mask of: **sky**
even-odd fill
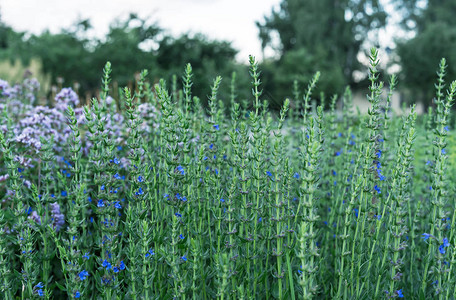
[[[25,31],[37,34],[48,28],[53,33],[59,32],[61,28],[68,28],[78,20],[89,18],[93,27],[92,35],[102,38],[108,31],[109,25],[115,18],[126,18],[131,11],[143,18],[150,17],[151,23],[157,22],[158,26],[174,36],[186,33],[202,33],[211,39],[225,40],[232,42],[232,46],[240,52],[237,57],[238,61],[247,63],[249,53],[261,60],[261,48],[255,21],[262,21],[265,15],[269,15],[273,7],[278,7],[282,0],[127,0],[70,0],[0,0],[0,6],[1,20],[17,31]]]

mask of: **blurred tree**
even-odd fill
[[[39,35],[32,35],[26,42],[29,48],[27,59],[29,55],[40,59],[43,66],[43,72],[51,76],[51,82],[55,83],[58,77],[63,77],[66,86],[70,85],[74,82],[79,82],[82,89],[86,90],[94,87],[91,83],[94,79],[92,70],[93,66],[89,51],[86,47],[88,40],[78,38],[79,28],[75,31],[68,31],[57,34],[46,31]]]
[[[448,66],[446,79],[448,83],[456,78],[456,42],[456,1],[452,0],[428,0],[423,6],[423,1],[413,0],[404,1],[397,3],[399,8],[406,12],[402,24],[405,29],[415,33],[414,37],[407,40],[397,41],[397,52],[400,58],[402,68],[401,81],[411,92],[415,97],[423,101],[426,105],[430,105],[435,92],[434,84],[436,81],[436,76],[433,70],[437,70],[441,58],[446,57]]]
[[[145,68],[152,69],[155,65],[153,52],[141,48],[142,44],[155,39],[160,30],[156,25],[146,25],[144,21],[132,13],[126,21],[113,23],[105,40],[95,40],[86,38],[87,32],[91,27],[89,20],[80,21],[70,29],[64,30],[58,34],[53,34],[47,31],[40,35],[32,37],[27,41],[30,47],[30,53],[42,60],[44,72],[51,75],[52,82],[56,82],[57,77],[62,77],[67,85],[77,81],[84,91],[97,89],[100,85],[101,72],[106,61],[111,61],[113,68],[113,80],[117,81],[121,86],[127,85],[128,81],[134,80],[134,74]]]
[[[134,79],[134,75],[144,69],[151,71],[156,70],[156,60],[155,53],[150,45],[158,42],[158,34],[162,31],[156,24],[148,25],[147,20],[139,18],[136,14],[130,14],[129,18],[125,21],[121,22],[118,21],[111,25],[105,41],[98,41],[94,51],[94,64],[98,77],[107,60],[111,62],[113,67],[113,78],[118,82],[120,86],[124,86]]]
[[[270,16],[266,16],[263,22],[256,22],[263,48],[270,47],[276,51],[280,57],[272,67],[276,70],[274,80],[277,89],[282,94],[274,93],[278,98],[291,94],[292,79],[299,79],[302,86],[307,82],[317,70],[323,72],[318,87],[330,93],[341,93],[344,85],[353,83],[353,72],[361,67],[357,57],[363,43],[370,39],[369,33],[384,26],[386,21],[386,15],[378,0],[283,0],[280,6],[280,10],[273,10]],[[287,81],[288,87],[287,91],[283,90]]]
[[[224,98],[227,102],[231,72],[243,69],[235,63],[235,56],[237,52],[228,41],[214,41],[208,40],[203,34],[196,34],[192,36],[185,34],[177,38],[166,36],[160,41],[156,59],[160,70],[160,74],[170,81],[173,75],[177,75],[179,84],[186,64],[191,63],[194,75],[193,80],[192,93],[200,97],[203,104],[207,102],[207,95],[210,95],[210,86],[213,82],[214,78],[219,75],[223,77],[219,98]],[[245,74],[248,74],[248,70],[244,69]],[[242,84],[241,78],[237,83]],[[240,71],[238,77],[243,75]],[[246,96],[244,93],[238,96]],[[250,91],[249,86],[246,90]],[[240,91],[245,89],[240,88]]]
[[[15,59],[20,58],[20,53],[25,53],[26,46],[25,48],[23,41],[25,34],[20,32],[16,32],[10,27],[4,23],[1,19],[1,13],[0,16],[0,59],[8,59],[13,63]]]
[[[128,85],[135,79],[135,75],[145,68],[149,70],[149,80],[154,82],[163,77],[170,82],[173,75],[177,76],[177,87],[181,87],[181,78],[186,64],[191,63],[194,74],[193,78],[192,94],[199,97],[204,105],[207,101],[207,96],[212,92],[210,87],[216,75],[221,75],[224,79],[220,88],[219,98],[229,102],[229,89],[232,71],[237,71],[238,99],[250,97],[250,80],[248,76],[248,67],[235,62],[236,51],[229,42],[224,41],[210,40],[201,34],[190,35],[186,34],[176,38],[162,33],[162,29],[155,24],[149,25],[148,19],[142,19],[131,13],[126,20],[113,22],[106,37],[102,39],[89,38],[91,25],[89,20],[82,20],[75,23],[71,28],[63,30],[57,34],[47,31],[38,35],[32,35],[26,40],[23,34],[18,34],[16,39],[26,51],[15,52],[16,48],[11,48],[9,34],[17,34],[12,30],[0,23],[0,28],[8,28],[7,35],[3,29],[0,33],[0,40],[9,52],[4,56],[10,58],[12,53],[18,53],[25,63],[32,58],[38,58],[43,63],[43,73],[50,75],[52,83],[56,83],[59,77],[63,78],[65,86],[72,86],[73,82],[78,82],[82,93],[89,92],[93,95],[100,86],[102,71],[106,61],[111,61],[113,70],[112,78],[120,87]]]

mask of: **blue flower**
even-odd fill
[[[214,144],[210,144],[209,148],[212,149],[213,149]]]
[[[380,188],[379,188],[376,184],[374,188],[378,193],[379,195],[381,192]]]
[[[89,252],[86,252],[83,257],[84,259],[88,260],[90,257]]]
[[[441,254],[445,254],[446,252],[444,245],[443,244],[439,246],[439,251]]]
[[[35,286],[34,288],[40,288],[40,289],[44,288],[44,286],[42,282],[40,282],[36,285]]]
[[[118,165],[119,163],[120,165],[120,162],[115,156],[114,159],[109,161],[112,163],[114,163]]]
[[[448,132],[449,131],[449,127],[447,125],[446,127],[445,125],[444,130]]]
[[[126,267],[123,261],[121,261],[120,264],[120,269],[123,270],[126,268]]]
[[[187,261],[187,257],[185,255],[180,258],[184,261]]]
[[[179,213],[177,212],[176,211],[175,216],[180,218],[181,217],[183,216]]]
[[[431,235],[427,233],[423,233],[422,236],[423,240],[425,240],[429,239],[429,238]]]
[[[111,269],[112,266],[111,265],[107,260],[104,260],[102,264],[102,266],[106,268],[107,270]]]
[[[185,237],[181,234],[180,233],[179,238],[183,240]]]
[[[113,268],[113,272],[116,273],[120,272],[120,270],[117,266]]]
[[[184,169],[180,164],[176,169],[182,174],[180,175],[185,175],[185,173]]]
[[[341,152],[337,151],[335,155],[338,156],[342,155],[341,154]]]
[[[118,209],[121,209],[122,207],[119,201],[116,201],[114,207]]]
[[[396,291],[397,295],[399,298],[403,298],[404,296],[402,293],[402,289],[400,289]]]
[[[145,255],[146,258],[150,256],[153,256],[155,254],[153,250],[154,249],[150,249]]]
[[[67,191],[62,191],[61,194],[61,196],[66,197],[67,195]]]
[[[294,178],[299,179],[300,177],[299,173],[296,172],[293,176]]]
[[[138,182],[143,182],[144,180],[142,176],[138,176]]]
[[[221,202],[225,202],[225,199],[221,198],[220,201]]]
[[[267,171],[266,174],[271,177],[272,175],[273,174],[269,171]]]
[[[81,271],[78,275],[81,281],[85,280],[89,275],[89,274],[86,270],[82,270],[84,271]]]
[[[140,187],[137,193],[136,191],[135,194],[135,195],[139,196],[137,195],[143,195],[144,193],[144,192],[141,187]]]
[[[103,201],[104,200],[100,199],[97,204],[98,207],[104,207],[105,206]]]
[[[443,241],[443,246],[445,247],[449,247],[450,246],[449,242],[447,238],[444,238]]]
[[[79,291],[76,291],[74,297],[76,298],[80,298],[81,295]]]
[[[121,177],[117,172],[113,177],[116,179],[121,179]]]
[[[219,125],[217,124],[212,126],[217,130],[219,130]]]
[[[446,149],[442,149],[441,152],[441,153],[445,155],[446,153]]]
[[[258,222],[261,222],[262,221],[262,217],[259,217]]]
[[[120,151],[122,150],[122,146],[117,146],[117,150]]]

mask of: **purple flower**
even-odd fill
[[[41,218],[37,213],[36,211],[33,211],[29,217],[27,218],[32,220],[39,224],[41,224]]]
[[[60,205],[57,203],[52,203],[50,204],[51,210],[51,217],[53,221],[53,226],[57,233],[61,228],[62,228],[65,223],[65,216],[61,213],[60,209]]]
[[[78,95],[70,88],[63,88],[55,97],[56,104],[56,108],[60,109],[61,110],[65,110],[67,109],[69,105],[76,107],[79,103]]]

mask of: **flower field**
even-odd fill
[[[357,299],[456,299],[455,151],[454,118],[451,113],[456,91],[456,81],[445,77],[445,59],[437,67],[435,107],[423,116],[417,116],[413,105],[403,117],[390,110],[391,95],[397,83],[395,75],[385,86],[379,79],[377,50],[370,51],[369,88],[369,114],[361,115],[354,112],[349,88],[337,95],[324,97],[317,107],[310,104],[321,73],[316,74],[306,88],[295,88],[293,100],[285,99],[280,113],[269,111],[263,96],[260,71],[254,58],[250,56],[251,100],[237,99],[236,75],[228,80],[232,91],[228,100],[218,95],[222,77],[213,81],[207,107],[192,92],[192,67],[186,65],[181,84],[151,83],[143,70],[134,90],[123,89],[118,99],[114,99],[110,82],[111,64],[105,65],[100,95],[84,107],[72,88],[62,88],[48,106],[37,105],[38,82],[30,78],[16,85],[0,80],[0,299]]]

